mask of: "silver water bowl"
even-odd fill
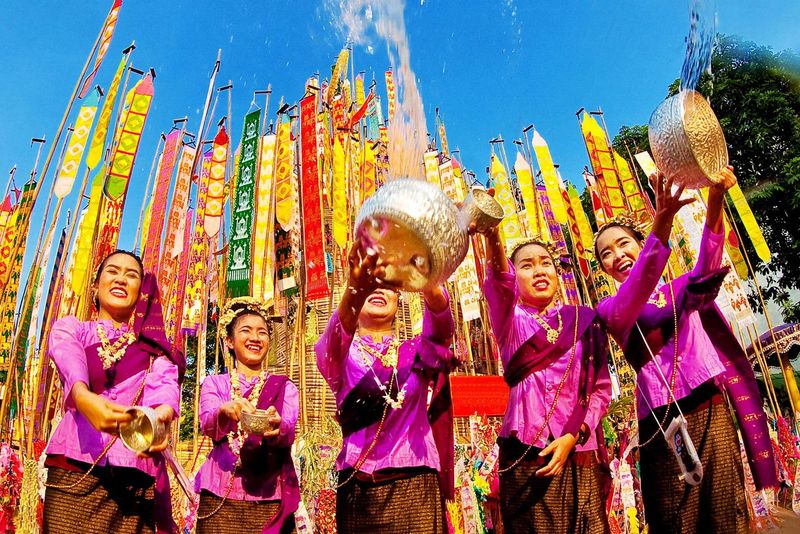
[[[363,204],[356,220],[356,231],[368,247],[376,252],[385,268],[386,280],[400,285],[401,289],[408,291],[419,291],[436,285],[447,279],[456,269],[467,253],[469,242],[467,228],[472,221],[478,226],[497,224],[502,220],[503,210],[492,197],[484,192],[470,194],[459,212],[445,193],[436,186],[422,179],[401,178],[388,182]]]
[[[128,423],[120,425],[120,438],[125,446],[129,449],[135,452],[142,452],[147,451],[150,447],[161,444],[167,437],[168,428],[165,424],[158,420],[155,410],[151,408],[142,406],[135,406],[126,411],[133,416],[133,420]]]
[[[253,413],[243,412],[240,413],[242,429],[251,434],[262,435],[273,428],[269,421],[269,416],[267,410],[258,409]]]
[[[690,90],[681,92],[663,101],[652,114],[649,123],[649,140],[657,167],[669,178],[673,178],[676,184],[683,184],[688,188],[700,188],[719,182],[719,172],[728,164],[727,146],[722,129],[712,109],[704,97],[696,91]]]

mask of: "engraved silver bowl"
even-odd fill
[[[696,91],[690,90],[681,92],[663,101],[652,114],[649,123],[649,140],[657,167],[669,178],[674,178],[675,182],[683,184],[688,188],[700,188],[719,182],[719,172],[728,164],[727,147],[722,129],[712,109],[704,97]]]
[[[120,425],[119,434],[124,445],[129,449],[135,452],[146,452],[150,447],[161,444],[167,437],[168,428],[165,424],[158,420],[155,410],[151,408],[143,406],[135,406],[126,411],[133,416],[133,420],[128,423]]]
[[[273,429],[273,428],[269,421],[269,417],[266,410],[257,409],[256,411],[251,413],[245,412],[241,412],[241,423],[242,429],[251,434],[263,435],[266,432]]]
[[[502,220],[503,209],[489,194],[473,192],[459,212],[444,192],[434,185],[422,179],[401,178],[388,182],[363,204],[356,220],[356,231],[366,244],[376,252],[385,266],[385,280],[400,284],[401,289],[408,291],[419,291],[436,285],[445,280],[454,272],[467,253],[469,242],[467,230],[470,223],[496,225]]]

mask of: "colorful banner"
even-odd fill
[[[122,0],[115,0],[109,13],[104,23],[101,41],[95,60],[93,69],[85,79],[78,98],[84,98],[89,91],[96,75],[109,48],[113,36],[122,2]]]
[[[301,168],[303,232],[303,252],[305,268],[305,284],[306,300],[313,300],[326,297],[330,294],[326,269],[323,230],[322,201],[320,191],[320,180],[317,153],[316,121],[317,117],[317,98],[315,93],[302,99],[300,103]]]
[[[276,134],[262,136],[259,176],[257,190],[256,218],[253,253],[253,261],[252,292],[253,296],[260,299],[267,305],[272,305],[274,297],[274,216],[273,205],[275,184],[274,179]]]
[[[731,200],[734,205],[751,240],[757,254],[762,261],[768,263],[771,258],[771,254],[762,232],[739,185],[736,184],[728,190]]]
[[[560,190],[557,173],[547,144],[543,137],[534,129],[532,141],[532,145],[541,171],[545,186],[545,193],[548,197],[549,202],[552,207],[554,218],[560,224],[567,224],[567,219],[566,210],[560,195]]]
[[[622,189],[624,193],[631,211],[636,215],[638,220],[643,222],[648,220],[652,220],[654,213],[652,213],[648,202],[645,200],[644,195],[639,186],[638,180],[626,160],[614,150],[612,149],[615,164],[618,171]]]
[[[366,141],[364,146],[361,172],[362,182],[362,200],[365,200],[374,194],[377,188],[377,165],[376,154],[371,142]]]
[[[203,224],[206,206],[210,170],[213,153],[213,148],[204,154],[200,176],[198,182],[198,191],[194,226],[190,248],[186,276],[184,304],[179,311],[182,311],[182,331],[192,334],[196,332],[200,325],[202,316],[206,311],[202,309],[204,304],[203,292],[206,288],[209,241],[206,235]]]
[[[628,211],[619,183],[611,151],[606,140],[605,133],[595,119],[585,112],[581,122],[581,129],[594,173],[603,207],[609,218]]]
[[[361,72],[356,75],[355,81],[356,103],[357,107],[361,108],[365,104],[366,96],[364,82],[364,74],[365,73]]]
[[[57,199],[63,199],[71,192],[96,113],[99,99],[99,91],[94,91],[81,108],[73,131],[70,137],[59,174],[54,185],[54,193]]]
[[[593,231],[582,205],[580,196],[575,187],[571,183],[567,187],[567,191],[570,203],[575,214],[577,226],[579,230],[582,243],[585,250],[589,251],[593,251]]]
[[[577,222],[577,217],[568,193],[566,189],[562,188],[561,193],[565,205],[568,218],[568,228],[571,235],[571,239],[575,254],[577,258],[579,269],[584,278],[588,278],[590,273],[587,258],[587,253],[584,244],[584,240],[580,229]]]
[[[174,282],[173,276],[179,261],[179,255],[184,249],[184,226],[186,219],[185,215],[189,206],[189,195],[191,184],[191,172],[197,150],[192,147],[184,146],[178,165],[175,187],[173,193],[169,216],[167,220],[167,227],[160,267],[158,272],[159,286],[165,293]]]
[[[281,227],[285,230],[293,228],[296,223],[295,185],[293,180],[294,172],[294,145],[291,135],[291,123],[290,119],[285,119],[278,125],[278,141],[275,173],[276,187],[276,218]]]
[[[278,227],[275,232],[275,255],[277,278],[276,289],[288,297],[294,296],[298,292],[296,280],[294,274],[295,272],[292,237],[291,233]]]
[[[251,257],[253,222],[255,203],[255,194],[260,117],[261,113],[260,108],[256,108],[245,116],[241,144],[241,154],[239,162],[234,199],[232,203],[231,218],[231,230],[229,240],[229,254],[226,279],[228,296],[232,298],[250,294]]]
[[[6,289],[11,290],[11,286],[6,287],[9,282],[18,284],[19,273],[15,266],[16,257],[24,255],[25,244],[27,240],[31,213],[35,199],[36,182],[29,182],[23,187],[23,192],[6,226],[0,251],[0,291],[7,293]]]
[[[159,272],[161,260],[161,242],[171,179],[174,170],[177,154],[180,149],[179,145],[182,140],[182,130],[173,130],[167,136],[162,153],[157,176],[152,195],[152,205],[146,240],[143,244],[143,261],[146,271]]]
[[[225,195],[225,183],[229,138],[223,124],[219,129],[212,146],[212,157],[210,166],[205,207],[203,214],[203,227],[208,237],[213,238],[217,235],[221,227]]]
[[[441,153],[448,157],[450,156],[448,144],[446,134],[445,125],[443,121],[439,121],[439,136],[441,151]]]
[[[347,238],[349,230],[349,218],[347,204],[347,186],[345,172],[345,156],[344,149],[338,137],[334,139],[333,156],[332,183],[333,213],[333,221],[332,225],[333,237],[340,250],[344,250],[347,244]]]
[[[541,235],[541,228],[537,220],[538,208],[536,201],[535,190],[533,186],[533,180],[530,166],[520,152],[518,152],[515,159],[514,168],[521,193],[527,221],[527,225],[530,231],[531,235]]]
[[[438,170],[439,170],[439,165],[438,152],[435,150],[430,150],[425,152],[423,156],[425,175],[428,182],[433,184],[440,188],[442,187]]]
[[[395,86],[394,84],[392,71],[391,69],[386,71],[385,78],[387,94],[388,116],[388,120],[390,124],[392,123],[395,115],[396,105],[396,99]]]
[[[495,189],[495,197],[503,208],[505,215],[501,225],[501,232],[507,246],[515,240],[523,238],[523,235],[507,173],[505,168],[496,155],[492,154],[490,166],[490,173],[493,186]]]
[[[100,161],[103,155],[103,151],[110,121],[114,108],[117,94],[122,76],[125,70],[127,56],[123,56],[119,64],[104,101],[95,131],[90,144],[86,159],[86,164],[89,169],[94,169]]]
[[[438,171],[441,181],[441,185],[442,189],[452,202],[463,202],[467,196],[463,186],[463,181],[455,176],[453,166],[453,159],[448,159],[440,165]]]
[[[460,301],[463,321],[468,322],[481,317],[481,308],[480,304],[482,297],[477,275],[474,251],[470,242],[467,255],[457,269],[455,275],[456,285]]]
[[[93,245],[97,231],[97,227],[103,196],[103,189],[104,177],[101,169],[95,175],[91,183],[90,197],[88,206],[85,214],[82,218],[78,234],[77,242],[72,252],[74,259],[74,263],[71,280],[72,290],[76,298],[81,299],[87,282],[89,266],[92,255]]]
[[[178,328],[181,324],[183,317],[183,312],[186,294],[189,262],[191,255],[191,246],[182,251],[174,260],[178,261],[178,267],[177,278],[174,283],[170,285],[170,293],[168,297],[165,319],[165,325],[168,337],[171,342],[174,342],[178,333]],[[190,243],[194,210],[192,208],[188,208],[182,225],[183,231],[181,238],[185,243]]]
[[[537,187],[544,217],[549,229],[552,241],[558,247],[560,254],[567,254],[567,249],[566,244],[561,226],[556,219],[549,200],[549,196],[546,191],[546,186],[542,185],[538,185]],[[576,304],[580,303],[577,285],[572,272],[566,271],[561,274],[563,291],[567,304]],[[559,197],[561,198],[559,186]]]
[[[342,79],[342,78],[347,76],[347,70],[349,53],[347,48],[343,48],[339,54],[336,62],[332,70],[331,79],[327,91],[326,99],[329,104],[331,103],[333,98],[336,94]]]

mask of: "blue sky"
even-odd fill
[[[575,1],[545,2],[514,0],[414,0],[405,6],[412,67],[417,75],[430,130],[436,106],[447,126],[450,147],[460,147],[463,163],[481,176],[489,160],[489,139],[502,133],[510,159],[515,156],[510,141],[522,135],[522,129],[532,122],[549,143],[555,162],[560,164],[563,176],[580,187],[580,172],[588,162],[575,117],[578,108],[603,109],[612,137],[621,125],[644,123],[680,70],[688,24],[687,2],[672,0]],[[156,69],[155,96],[131,183],[120,245],[131,247],[144,187],[161,131],[169,131],[173,118],[189,116],[189,131],[195,131],[217,49],[222,48],[222,66],[217,85],[232,81],[232,137],[238,143],[242,121],[255,89],[273,86],[272,117],[281,96],[293,102],[301,98],[306,78],[317,71],[327,75],[345,38],[333,24],[337,13],[326,2],[232,1],[178,0],[161,2],[125,0],[111,48],[96,81],[107,88],[122,49],[135,39],[134,66]],[[25,180],[36,155],[29,138],[46,135],[51,141],[72,87],[112,1],[50,1],[6,3],[0,40],[2,83],[0,87],[0,182],[4,187],[8,169],[18,163],[17,184]],[[800,49],[800,3],[795,0],[732,0],[719,2],[719,30],[780,49]],[[355,68],[379,79],[380,92],[384,92],[383,73],[389,63],[383,43],[373,40],[373,54],[358,46],[354,52]],[[32,231],[37,235],[45,200],[40,197]],[[64,206],[73,206],[75,196],[69,196]]]

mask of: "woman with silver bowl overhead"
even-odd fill
[[[133,533],[138,532],[174,532],[177,528],[172,518],[169,482],[162,452],[167,446],[167,440],[138,455],[125,447],[119,438],[120,426],[129,423],[133,417],[127,410],[132,404],[154,408],[160,422],[169,425],[179,412],[179,380],[185,369],[185,359],[166,339],[158,289],[152,272],[145,275],[141,259],[130,252],[117,250],[101,262],[92,285],[93,301],[97,311],[97,320],[80,322],[75,316],[64,317],[53,323],[48,344],[49,354],[56,366],[63,386],[64,414],[53,433],[46,450],[48,473],[42,530],[47,533],[71,533],[91,526],[93,532]]]
[[[634,323],[668,261],[670,251],[667,244],[674,215],[684,203],[671,193],[668,184],[660,183],[656,188],[657,213],[652,234],[646,245],[641,264],[614,296],[595,308],[560,303],[559,255],[549,243],[534,238],[513,244],[507,258],[497,227],[483,231],[487,261],[487,271],[484,288],[492,330],[499,345],[505,380],[510,388],[509,400],[498,440],[500,447],[499,464],[501,513],[506,532],[574,533],[589,534],[608,532],[605,508],[609,478],[601,422],[611,397],[611,384],[607,362],[608,346],[606,330]]]
[[[375,253],[358,238],[349,255],[349,286],[316,346],[318,367],[336,397],[338,421],[343,430],[343,446],[336,463],[339,470],[336,513],[337,527],[339,533],[447,533],[444,498],[453,498],[453,429],[448,374],[455,362],[450,346],[454,326],[447,294],[440,285],[423,292],[425,310],[421,335],[405,341],[398,340],[393,325],[398,307],[398,293],[383,281],[386,268]],[[433,384],[433,394],[428,405],[429,387]]]
[[[230,300],[223,309],[218,324],[218,331],[225,333],[225,344],[232,358],[228,373],[207,376],[202,383],[200,402],[200,421],[203,432],[213,440],[214,448],[197,474],[196,489],[201,496],[197,516],[197,532],[221,534],[229,532],[238,534],[261,533],[277,534],[294,531],[294,515],[300,500],[299,486],[292,460],[290,449],[294,440],[299,408],[298,389],[286,376],[273,374],[268,371],[267,362],[270,346],[271,321],[278,319],[261,301],[251,297],[239,297]]]
[[[737,182],[732,167],[726,167],[720,174],[718,183],[710,187],[706,222],[695,266],[691,271],[655,289],[634,324],[624,328],[609,329],[624,351],[627,360],[637,372],[637,402],[642,490],[647,521],[653,533],[742,532],[747,530],[743,472],[737,431],[723,401],[727,398],[736,413],[756,488],[777,485],[775,465],[760,396],[753,371],[739,343],[714,302],[728,268],[720,269],[725,238],[722,212],[725,192]],[[613,220],[600,228],[595,240],[595,251],[604,271],[624,285],[643,262],[642,231],[632,220]],[[693,459],[687,450],[691,442],[698,456]]]

